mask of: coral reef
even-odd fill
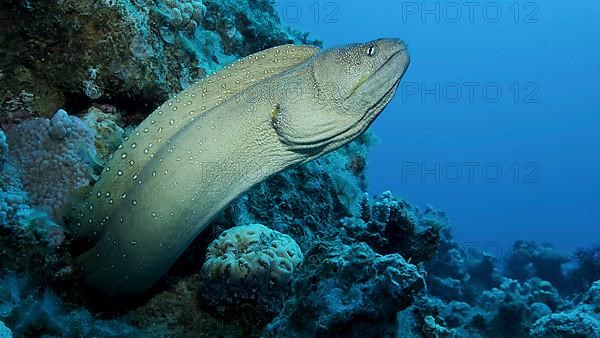
[[[314,41],[306,41],[304,36],[298,32],[282,29],[271,1],[267,0],[248,1],[226,0],[206,0],[207,13],[204,24],[206,28],[218,34],[225,53],[235,55],[247,55],[274,45],[289,43],[295,41],[311,44],[318,43]]]
[[[514,243],[511,253],[507,258],[505,271],[508,277],[517,279],[522,281],[537,276],[550,282],[561,289],[567,287],[568,282],[563,270],[563,265],[571,260],[568,256],[554,250],[553,246],[547,243],[537,243],[529,241],[519,240]]]
[[[585,295],[563,296],[574,291],[567,281],[565,268],[567,256],[556,251],[550,245],[526,241],[515,241],[514,251],[509,253],[505,270],[498,269],[499,261],[488,254],[464,249],[453,240],[448,227],[442,229],[438,255],[433,259],[425,263],[429,294],[419,299],[399,316],[399,321],[404,321],[406,331],[422,337],[530,337],[593,337],[597,316],[591,304],[596,300],[594,287]],[[559,286],[542,279],[539,275],[553,279]],[[589,265],[578,265],[574,270],[589,268]],[[520,276],[520,281],[502,276]],[[578,305],[570,300],[580,298]]]
[[[427,280],[431,293],[435,296],[447,301],[474,302],[476,297],[484,291],[500,286],[502,279],[500,271],[496,267],[494,258],[488,254],[479,252],[472,250],[465,250],[456,242],[452,239],[451,228],[445,223],[441,223],[445,225],[440,232],[440,239],[438,252],[433,258],[425,263],[426,269],[428,271]]]
[[[97,167],[106,161],[137,123],[163,99],[234,59],[276,45],[288,43],[320,44],[299,33],[282,28],[269,0],[0,1],[0,143],[0,336],[78,336],[189,337],[193,336],[450,337],[597,337],[600,330],[600,246],[578,250],[572,259],[546,244],[518,240],[504,263],[492,255],[464,248],[453,240],[446,215],[430,207],[419,209],[387,192],[373,198],[365,194],[367,152],[374,139],[369,133],[331,154],[269,178],[231,204],[192,245],[155,289],[130,303],[110,307],[85,292],[72,261],[70,234],[59,225],[62,206],[70,191],[93,181]],[[236,237],[243,224],[257,224],[249,238]],[[268,269],[282,262],[287,262],[284,270]],[[259,262],[246,271],[244,261]],[[227,278],[237,270],[244,279]],[[270,250],[275,242],[280,249]]]
[[[360,217],[349,217],[342,219],[341,225],[352,239],[367,243],[376,251],[381,254],[399,253],[414,263],[424,262],[433,258],[437,251],[438,247],[440,232],[446,222],[444,214],[429,207],[422,213],[418,208],[414,208],[407,203],[394,197],[391,192],[387,191],[380,196],[379,195],[371,205],[366,195],[362,198]]]
[[[547,282],[534,278],[522,284],[515,280],[505,279],[499,287],[484,291],[474,301],[470,303],[453,300],[448,302],[434,296],[427,296],[415,305],[412,310],[415,314],[415,318],[424,325],[427,317],[433,317],[437,324],[449,330],[449,334],[460,336],[507,337],[527,337],[531,326],[539,319],[551,313],[564,304],[557,291]],[[431,337],[436,336],[427,332],[423,327],[420,333],[425,337]]]
[[[485,336],[499,335],[504,336],[525,336],[534,322],[549,311],[556,310],[562,301],[557,291],[550,283],[534,278],[522,284],[515,280],[505,279],[499,288],[495,288],[483,292],[476,302],[479,309],[468,324],[473,329],[484,332]]]
[[[233,302],[237,304],[254,302],[260,304],[260,308],[275,313],[282,303],[294,273],[297,272],[303,260],[303,254],[294,240],[289,236],[270,229],[260,224],[243,225],[226,230],[209,245],[207,253],[207,258],[202,270],[201,291],[204,301],[214,306],[221,306]]]
[[[577,264],[575,268],[568,273],[571,281],[573,281],[575,290],[582,292],[591,287],[594,282],[600,280],[600,245],[596,245],[590,248],[581,248],[575,251],[575,256]]]
[[[154,0],[114,1],[66,0],[62,1],[0,1],[0,43],[3,47],[0,51],[0,88],[6,88],[0,95],[0,124],[4,126],[16,117],[31,114],[46,116],[62,107],[70,111],[79,110],[89,102],[109,102],[133,112],[140,111],[148,113],[171,94],[178,91],[229,62],[240,57],[272,46],[290,43],[320,43],[316,41],[309,41],[298,33],[283,30],[270,1]]]
[[[18,257],[5,266],[61,290],[60,284],[77,286],[68,254],[62,247],[69,245],[68,238],[52,241],[54,234],[44,215],[23,220],[18,217],[31,207],[42,209],[58,220],[68,191],[87,185],[94,177],[93,149],[105,161],[127,134],[126,125],[135,124],[158,102],[232,59],[275,45],[295,42],[310,43],[304,35],[281,28],[271,1],[196,1],[66,1],[56,2],[0,2],[0,19],[7,23],[2,28],[3,59],[1,85],[7,88],[0,103],[0,122],[8,130],[9,155],[4,171],[9,179],[3,191],[5,218],[17,226],[3,228],[3,237],[14,241],[0,243],[8,248],[1,260]],[[270,178],[239,199],[216,220],[204,238],[225,230],[222,240],[237,231],[236,225],[262,223],[275,230],[260,227],[243,255],[222,264],[212,264],[232,253],[241,254],[243,240],[218,242],[209,251],[203,275],[199,268],[208,241],[199,239],[181,260],[183,268],[176,266],[166,279],[177,286],[158,291],[152,298],[121,317],[138,326],[154,323],[145,333],[153,336],[176,332],[185,337],[199,332],[244,332],[256,337],[276,315],[269,334],[285,328],[309,299],[327,301],[328,307],[312,306],[308,321],[289,333],[324,332],[322,324],[337,332],[348,332],[352,327],[365,334],[379,321],[379,333],[395,331],[395,312],[408,306],[425,285],[420,269],[404,260],[400,253],[420,262],[434,255],[437,228],[428,224],[414,208],[387,195],[375,203],[364,197],[366,153],[371,137],[365,134],[356,142],[321,159]],[[59,308],[50,306],[58,299],[42,287],[28,299],[16,296],[6,323],[17,333],[55,334],[58,329],[73,335],[105,335],[126,334],[125,327],[106,325],[106,331],[93,331],[97,324],[83,311],[76,312],[86,332]],[[215,305],[228,298],[233,309],[245,306],[234,301],[257,296],[258,286],[267,285],[278,301],[258,322],[238,322],[224,331],[218,314],[205,308],[209,286]],[[242,259],[259,258],[261,251],[276,263],[287,263],[283,270],[257,268],[243,275],[244,289],[240,288],[242,280],[227,278]],[[164,316],[177,308],[180,319],[195,323],[188,332]],[[83,122],[61,110],[50,119],[26,120],[32,116],[48,117],[61,106],[82,114]],[[296,273],[303,257],[300,248],[308,253],[309,267]],[[220,274],[206,273],[218,265],[231,267]],[[363,244],[360,236],[375,236],[381,240]],[[38,248],[17,252],[28,240]],[[45,260],[37,273],[30,270],[40,259]],[[279,249],[265,250],[274,244],[280,244]],[[70,327],[56,326],[57,319]],[[360,218],[372,211],[374,218]],[[367,227],[355,233],[346,230]],[[215,288],[220,288],[223,297],[218,297]],[[78,302],[82,294],[69,299]],[[30,312],[30,318],[16,314]],[[47,179],[61,184],[49,185]],[[84,147],[72,147],[77,142]]]
[[[283,310],[267,328],[266,336],[281,337],[333,336],[356,337],[380,337],[392,335],[396,330],[395,314],[411,304],[415,296],[424,286],[424,280],[416,266],[408,263],[398,254],[382,256],[376,253],[365,243],[346,245],[340,242],[318,242],[306,255],[305,266],[293,283],[294,297],[286,303]]]
[[[560,312],[546,315],[535,322],[531,328],[530,333],[532,337],[600,337],[600,280],[594,283],[589,290],[583,297],[582,301],[573,308]]]

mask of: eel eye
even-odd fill
[[[368,46],[367,55],[372,57],[376,55],[378,50],[376,46],[372,45]]]

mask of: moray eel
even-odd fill
[[[313,47],[288,45],[272,48],[241,59],[169,99],[140,124],[112,156],[88,196],[77,206],[71,229],[75,239],[85,249],[76,259],[87,282],[92,288],[109,295],[135,295],[148,289],[158,281],[186,248],[221,210],[251,187],[272,175],[292,166],[307,162],[344,145],[363,133],[391,100],[410,61],[405,44],[399,39],[381,39],[375,41],[344,46],[323,51]]]

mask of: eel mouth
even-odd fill
[[[390,56],[386,62],[381,65],[373,74],[370,78],[377,76],[380,72],[387,71],[386,68],[393,64],[393,67],[398,67],[400,64],[401,71],[397,77],[396,83],[400,81],[407,69],[410,62],[410,58],[407,49],[403,44],[397,51]]]
[[[381,65],[370,75],[361,81],[356,85],[354,89],[345,99],[348,99],[353,96],[371,80],[374,79],[379,78],[380,73],[387,71],[390,66],[394,61],[399,61],[391,66],[405,65],[398,76],[398,81],[402,78],[408,66],[410,59],[406,47],[402,47],[394,53]]]
[[[386,92],[376,101],[370,106],[356,124],[360,125],[364,125],[364,127],[359,129],[361,133],[368,128],[384,109],[393,97],[410,63],[410,58],[406,48],[403,44],[402,47],[388,58],[368,79],[361,84],[360,89],[368,85],[373,85],[369,82],[382,78],[378,76],[382,73],[387,74],[392,74],[392,76],[382,75],[387,77],[386,82],[393,81]],[[339,133],[342,134],[353,128],[349,128]]]
[[[364,115],[360,119],[357,124],[364,127],[358,129],[358,134],[364,132],[375,120],[381,113],[389,103],[393,97],[400,83],[402,76],[400,76],[396,81],[384,95],[370,107]],[[354,135],[349,136],[350,138],[354,136]]]

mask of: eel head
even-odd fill
[[[308,152],[312,155],[305,162],[344,145],[365,131],[391,100],[409,64],[409,56],[405,45],[400,39],[381,39],[365,43],[353,44],[327,50],[316,55],[304,65],[308,86],[302,91],[302,100],[288,100],[280,104],[273,115],[273,125],[281,140],[290,150]]]

